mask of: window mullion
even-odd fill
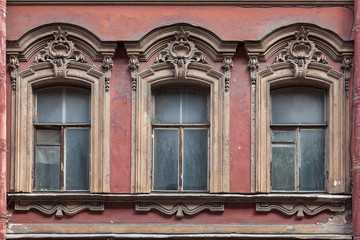
[[[66,181],[64,172],[65,172],[65,165],[64,157],[65,159],[64,147],[64,143],[65,133],[64,126],[61,126],[61,138],[60,155],[60,188],[61,190],[65,190],[65,181]]]
[[[179,130],[179,158],[178,165],[179,163],[178,170],[179,168],[178,177],[179,177],[178,181],[178,188],[181,192],[183,189],[183,155],[183,130],[182,126],[180,126],[178,132]]]
[[[296,151],[295,168],[295,185],[296,191],[300,191],[300,169],[301,165],[300,160],[301,156],[300,151],[301,142],[300,144],[300,127],[296,128]]]

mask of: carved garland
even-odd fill
[[[69,216],[73,216],[80,212],[85,210],[96,211],[104,211],[104,202],[97,202],[81,203],[63,202],[45,203],[45,204],[37,202],[23,201],[16,201],[15,204],[15,210],[28,211],[31,209],[35,209],[45,214],[50,215],[55,214],[56,217],[61,218],[65,215]]]
[[[133,55],[132,55],[129,60],[128,68],[129,67],[131,71],[132,86],[132,90],[135,91],[136,91],[137,87],[138,71],[139,65],[139,61],[137,57]]]
[[[136,203],[135,208],[136,211],[148,212],[153,209],[157,210],[167,215],[174,215],[175,213],[176,218],[180,219],[184,217],[184,214],[190,215],[194,215],[204,210],[209,210],[212,212],[223,212],[224,210],[224,204],[222,203],[206,204],[187,204],[181,203],[173,204],[169,204],[147,203]]]
[[[188,40],[189,35],[189,31],[184,31],[182,27],[180,30],[175,32],[175,41],[171,41],[164,50],[162,50],[156,58],[154,64],[164,63],[166,62],[171,64],[174,69],[175,79],[180,78],[186,78],[187,70],[189,64],[193,62],[204,63],[202,64],[207,64],[205,57],[202,52],[201,52],[196,48],[194,43]]]
[[[294,79],[301,78],[305,78],[308,66],[310,63],[315,62],[327,64],[326,58],[323,52],[317,49],[314,42],[308,39],[309,30],[305,30],[303,26],[301,26],[300,31],[296,31],[295,34],[296,39],[289,42],[287,47],[279,52],[274,61],[274,63],[284,62],[288,62],[292,65],[294,73]]]
[[[225,91],[228,92],[230,87],[230,83],[231,71],[233,67],[233,63],[232,58],[228,57],[225,57],[223,61],[223,63],[222,68],[224,69],[225,79]]]
[[[348,94],[349,90],[350,82],[351,69],[353,65],[352,62],[352,58],[350,57],[344,57],[342,62],[341,67],[343,71],[345,80],[345,90]]]
[[[259,64],[258,59],[257,57],[251,57],[249,58],[248,67],[250,72],[251,84],[254,85],[256,84],[256,82],[258,75]]]
[[[16,89],[16,81],[18,73],[19,65],[19,61],[17,57],[18,56],[11,55],[9,58],[9,60],[8,67],[10,71],[10,75],[12,87],[12,90],[15,91]]]
[[[103,67],[105,78],[105,91],[108,92],[109,92],[110,88],[110,81],[113,64],[113,61],[111,57],[109,56],[105,56],[103,60],[102,69]]]

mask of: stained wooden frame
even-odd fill
[[[271,151],[270,104],[270,90],[276,87],[297,85],[315,87],[326,89],[328,102],[327,107],[328,132],[327,145],[327,166],[328,172],[327,187],[326,191],[329,193],[345,193],[348,185],[346,170],[347,157],[346,150],[346,144],[348,141],[348,107],[347,109],[348,100],[346,97],[344,75],[334,70],[328,65],[317,63],[313,63],[309,64],[306,77],[303,79],[293,79],[293,73],[291,63],[279,63],[271,65],[268,69],[259,72],[256,86],[252,94],[256,97],[253,98],[253,110],[255,114],[255,118],[252,123],[255,134],[255,192],[271,192],[270,173]]]

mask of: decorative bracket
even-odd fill
[[[90,202],[86,203],[72,202],[50,202],[42,203],[38,201],[33,202],[24,200],[15,201],[15,210],[28,211],[32,209],[35,209],[43,213],[48,215],[52,215],[55,213],[55,217],[61,218],[65,215],[69,216],[73,216],[80,212],[85,210],[96,211],[104,211],[104,202]]]
[[[109,92],[110,88],[110,82],[112,70],[113,65],[113,61],[111,57],[110,56],[106,56],[103,58],[103,62],[102,67],[104,71],[105,79],[105,91],[108,92]]]
[[[308,66],[310,63],[315,62],[327,64],[326,58],[323,52],[317,49],[314,42],[309,40],[308,37],[310,30],[305,30],[303,26],[301,26],[300,31],[296,31],[295,34],[296,39],[289,42],[287,47],[280,51],[276,57],[274,63],[284,62],[288,62],[292,65],[294,73],[294,79],[301,78],[305,78]]]
[[[291,203],[269,203],[257,202],[256,205],[256,211],[265,212],[269,212],[273,210],[276,210],[290,216],[296,214],[296,218],[300,219],[304,218],[305,214],[313,216],[323,211],[327,210],[333,212],[341,212],[345,211],[345,203],[342,202],[336,203],[327,204],[323,203],[299,203],[295,204]]]
[[[38,55],[35,59],[35,63],[46,62],[50,63],[54,67],[55,77],[66,77],[66,71],[67,67],[70,62],[79,62],[86,63],[85,58],[81,51],[77,50],[73,42],[66,39],[68,34],[59,27],[58,26],[58,31],[54,33],[54,40],[49,42],[46,47],[39,51]]]
[[[133,55],[131,56],[130,57],[128,66],[131,71],[132,89],[134,91],[136,91],[137,87],[138,71],[139,65],[139,61],[137,57]]]
[[[233,63],[232,58],[228,57],[225,57],[223,61],[223,63],[222,68],[224,69],[225,81],[225,91],[228,92],[230,87],[230,83],[231,71],[233,67]]]
[[[153,209],[157,210],[167,215],[174,215],[175,213],[176,218],[181,219],[184,217],[184,214],[190,215],[194,215],[204,210],[209,210],[212,212],[223,212],[224,210],[224,204],[222,203],[205,204],[201,203],[193,204],[187,204],[181,203],[171,204],[163,203],[165,204],[155,203],[136,203],[135,207],[135,211],[148,212]]]
[[[189,63],[195,62],[207,64],[205,57],[202,52],[201,52],[196,48],[194,43],[188,40],[189,35],[190,35],[189,31],[184,31],[183,28],[180,28],[180,31],[175,31],[175,41],[171,41],[164,50],[160,51],[159,55],[156,58],[154,64],[164,63],[165,62],[169,63],[173,66],[175,75],[175,79],[182,78],[186,79],[186,75]]]
[[[349,92],[350,80],[351,73],[351,69],[353,65],[352,62],[352,58],[350,57],[344,57],[341,65],[341,69],[343,70],[345,81],[345,90],[347,94]]]
[[[257,78],[258,76],[259,62],[257,57],[250,57],[249,59],[248,66],[250,73],[251,83],[252,85],[256,85]]]
[[[18,73],[19,65],[19,61],[17,57],[18,56],[12,55],[9,58],[8,69],[9,67],[11,80],[12,90],[15,91],[16,89],[16,82]]]

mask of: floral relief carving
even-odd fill
[[[15,201],[15,210],[28,211],[32,209],[35,209],[45,214],[50,215],[55,214],[56,217],[61,218],[65,215],[69,216],[73,216],[84,210],[97,211],[104,211],[104,202],[84,202],[80,203],[72,202],[52,202],[54,203],[49,202],[43,203],[36,201],[37,202],[25,201]]]
[[[292,65],[294,72],[294,78],[305,78],[308,66],[310,63],[315,62],[327,64],[326,58],[323,52],[317,49],[314,42],[309,40],[308,37],[310,30],[305,30],[303,26],[301,26],[300,31],[296,31],[295,34],[296,39],[289,42],[287,47],[280,51],[275,58],[274,63],[284,62],[288,62]]]
[[[231,71],[233,67],[233,62],[232,58],[228,57],[225,57],[223,61],[223,63],[222,68],[224,69],[225,81],[225,91],[228,92],[230,88],[230,83]]]
[[[103,60],[102,68],[103,68],[105,76],[105,91],[108,92],[109,92],[110,88],[110,81],[113,64],[113,61],[111,57],[109,56],[105,56]]]
[[[343,70],[345,81],[345,90],[348,94],[349,90],[350,82],[350,78],[351,72],[350,72],[353,65],[352,62],[352,58],[350,57],[344,57],[341,65],[341,69]]]
[[[296,217],[300,219],[304,218],[305,214],[308,215],[312,216],[326,210],[333,212],[341,212],[345,211],[345,205],[343,202],[335,203],[300,203],[296,204],[290,203],[267,203],[257,202],[256,205],[256,211],[267,212],[269,212],[273,210],[276,210],[283,213],[283,214],[290,215],[295,215],[296,213]]]
[[[137,87],[138,71],[139,65],[139,61],[137,57],[133,55],[131,56],[130,57],[128,66],[131,71],[132,89],[134,91],[136,91]]]
[[[54,33],[54,40],[49,42],[46,47],[41,50],[40,51],[35,59],[35,63],[46,62],[50,63],[54,67],[55,77],[65,77],[66,73],[66,68],[70,62],[79,62],[86,63],[85,58],[81,51],[76,48],[73,42],[68,40],[67,37],[68,33],[64,31],[58,26],[58,31]]]
[[[249,58],[248,67],[250,72],[251,84],[254,85],[256,84],[256,81],[258,76],[259,62],[257,57],[251,57]]]
[[[16,82],[19,66],[19,61],[17,57],[18,56],[11,55],[9,58],[8,69],[9,67],[10,72],[10,76],[11,80],[12,90],[15,91],[16,89]]]
[[[202,64],[207,64],[205,57],[201,51],[196,48],[194,43],[188,40],[189,35],[190,35],[189,31],[185,31],[181,27],[180,30],[175,32],[175,40],[168,43],[167,47],[158,54],[154,63],[157,64],[166,62],[171,64],[174,68],[175,78],[186,78],[187,69],[189,64],[193,62],[204,63]]]
[[[202,211],[207,210],[208,210],[212,212],[218,211],[216,212],[223,212],[224,210],[224,204],[222,203],[206,204],[199,204],[201,203],[193,204],[189,204],[181,203],[173,204],[147,203],[136,203],[135,208],[136,211],[149,212],[149,211],[154,209],[159,211],[167,215],[174,215],[175,213],[176,218],[180,219],[184,217],[184,214],[189,215],[194,215]]]

